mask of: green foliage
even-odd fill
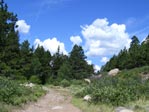
[[[74,46],[71,52],[70,53],[69,62],[71,66],[72,70],[73,79],[84,79],[82,78],[89,77],[92,73],[93,75],[93,67],[92,65],[88,65],[85,59],[87,58],[85,55],[83,50],[81,46],[75,45]]]
[[[33,74],[36,74],[39,78],[40,79],[42,84],[45,84],[47,81],[47,79],[49,76],[51,68],[50,69],[50,64],[49,64],[51,60],[51,55],[49,51],[45,51],[43,47],[42,46],[38,46],[34,53],[34,60],[32,61],[32,65],[33,69],[31,70]],[[36,62],[36,66],[35,64]]]
[[[142,71],[144,72],[145,70],[148,74],[149,72],[149,67],[144,67],[142,68],[138,68],[133,70],[121,72],[118,76],[114,77],[104,76],[100,79],[94,82],[90,85],[83,89],[78,93],[75,95],[83,97],[88,94],[90,94],[92,98],[92,102],[96,103],[100,103],[116,105],[123,105],[129,102],[138,100],[142,98],[149,99],[149,80],[142,81],[141,75],[139,75]]]
[[[65,72],[67,72],[65,66],[67,66],[65,62],[69,59],[68,58],[67,56],[62,54],[61,52],[60,54],[60,47],[58,47],[57,51],[52,57],[52,59],[50,63],[52,71],[51,69],[51,72],[52,78],[55,80],[59,78],[61,78],[62,79],[64,75],[64,74],[68,74]]]
[[[43,88],[36,86],[32,88],[26,87],[24,85],[20,85],[18,82],[11,80],[9,80],[3,77],[0,77],[0,102],[8,104],[17,105],[21,105],[19,104],[25,103],[29,101],[35,100],[35,96],[37,101],[37,98],[46,93],[45,92],[45,91],[41,89]]]
[[[61,86],[66,87],[70,86],[70,82],[68,80],[64,79],[61,81]]]
[[[72,74],[72,70],[71,66],[68,62],[64,62],[63,65],[61,65],[60,69],[58,71],[58,78],[63,79],[67,79],[68,80],[73,78]]]
[[[13,14],[14,13],[8,11],[8,6],[4,2],[0,2],[0,22],[1,26],[0,31],[0,75],[3,76],[22,81],[27,79],[37,83],[46,84],[50,78],[50,82],[57,84],[60,84],[61,80],[64,79],[70,80],[71,79],[82,79],[82,78],[90,76],[94,72],[93,67],[93,65],[88,65],[86,61],[86,57],[83,50],[81,46],[79,46],[75,45],[70,53],[69,57],[60,52],[60,47],[58,47],[58,50],[52,57],[50,52],[45,50],[43,46],[39,46],[38,45],[36,49],[30,47],[30,43],[26,40],[20,44],[19,41],[19,32],[15,30],[17,28],[16,24],[17,20],[17,16]]]
[[[30,78],[30,82],[37,84],[41,84],[41,80],[37,77],[39,76],[32,75]]]
[[[13,78],[14,73],[15,73],[19,72],[17,71],[19,67],[18,65],[19,57],[19,41],[18,32],[15,31],[16,25],[15,25],[17,20],[17,16],[13,14],[14,13],[8,11],[8,6],[4,2],[0,2],[0,64],[1,62],[3,66],[4,65],[1,69],[0,74],[8,76],[12,76]]]
[[[19,61],[20,69],[19,70],[22,75],[28,79],[30,78],[32,74],[31,73],[31,69],[30,71],[31,67],[31,61],[33,57],[33,52],[31,48],[30,49],[30,45],[28,41],[26,39],[20,46],[20,53],[21,59]]]
[[[78,85],[82,86],[88,84],[81,80],[72,79],[74,80],[71,80],[71,84],[74,85]]]
[[[109,60],[110,61],[106,63],[105,66],[102,67],[102,71],[108,71],[114,68],[118,68],[122,70],[125,69],[132,69],[132,68],[144,66],[149,65],[149,40],[149,36],[147,36],[147,37],[140,45],[140,43],[137,37],[135,36],[132,37],[132,43],[131,41],[130,47],[129,49],[123,48],[125,49],[121,50],[117,56],[115,55]]]

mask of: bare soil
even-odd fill
[[[44,97],[40,98],[37,102],[28,104],[24,106],[20,109],[16,109],[12,112],[80,112],[82,111],[72,105],[71,102],[71,98],[70,94],[67,93],[69,92],[60,91],[62,90],[53,89],[49,89],[49,91]]]

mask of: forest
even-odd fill
[[[59,82],[63,79],[69,80],[72,79],[81,79],[89,76],[93,74],[94,72],[93,65],[89,65],[86,60],[87,57],[85,55],[83,50],[81,46],[75,45],[74,46],[72,50],[69,54],[68,56],[61,53],[60,52],[60,48],[58,48],[56,53],[53,56],[49,51],[45,51],[43,47],[39,46],[35,49],[34,47],[30,47],[30,43],[26,40],[20,44],[19,41],[19,32],[15,29],[19,26],[16,26],[17,19],[17,15],[13,13],[8,11],[8,7],[4,2],[0,2],[0,75],[3,76],[8,77],[15,80],[30,80],[30,81],[35,83],[44,84],[48,82],[50,83],[54,83]]]
[[[127,69],[131,69],[137,67],[148,66],[149,64],[149,34],[141,44],[138,38],[139,37],[134,36],[131,38],[132,40],[130,44],[130,48],[128,49],[125,48],[121,50],[118,54],[119,55],[114,55],[110,60],[110,61],[105,64],[102,68],[102,71],[108,71],[114,68],[118,68],[122,70]]]
[[[30,48],[30,44],[27,40],[23,41],[25,42],[19,43],[19,32],[15,30],[17,29],[16,23],[18,19],[16,14],[13,13],[8,11],[8,7],[3,1],[1,2],[0,3],[0,75],[3,76],[8,77],[12,79],[25,80],[29,80],[34,82],[35,83],[39,83],[44,84],[48,82],[51,83],[59,82],[63,80],[64,79],[68,80],[73,79],[82,79],[86,77],[88,77],[94,74],[94,70],[93,65],[89,65],[86,60],[87,57],[85,55],[82,47],[77,45],[74,45],[72,50],[69,54],[68,56],[61,53],[60,52],[60,48],[58,48],[56,53],[53,55],[51,55],[50,51],[45,51],[43,47],[39,45],[35,50],[34,46]],[[121,50],[118,54],[119,55],[115,55],[102,67],[101,71],[108,71],[114,68],[119,68],[120,70],[127,69],[149,65],[149,34],[141,44],[139,41],[137,37],[133,35],[132,40],[129,49],[125,48]]]

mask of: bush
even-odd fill
[[[86,86],[88,84],[86,83],[82,80],[78,80],[74,79],[72,80],[71,81],[72,86],[73,85],[77,85]]]
[[[45,92],[40,86],[36,86],[32,88],[26,87],[22,85],[20,85],[17,81],[9,80],[5,78],[0,77],[0,102],[7,104],[18,105],[23,104],[21,103],[26,103],[27,101],[32,100],[32,96],[36,96],[37,92],[38,93],[37,97],[41,96],[41,95],[45,94]]]
[[[142,72],[142,70],[146,70],[146,66],[145,69],[144,68],[129,70],[131,71],[126,71],[122,72],[118,75],[114,77],[104,76],[100,79],[96,81],[95,81],[88,86],[84,89],[82,89],[79,93],[75,94],[80,97],[82,97],[88,94],[90,94],[92,98],[92,102],[97,103],[102,103],[116,105],[123,105],[129,102],[137,100],[142,98],[149,99],[149,80],[143,81],[142,80],[140,75],[138,74]],[[149,68],[148,70],[149,71]]]
[[[36,76],[34,75],[30,77],[30,81],[33,83],[37,84],[41,84],[41,80]]]
[[[68,80],[64,79],[61,81],[61,86],[66,87],[70,86],[70,82]]]

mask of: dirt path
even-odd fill
[[[15,110],[12,112],[81,112],[78,108],[74,107],[70,102],[71,102],[71,98],[69,94],[68,96],[68,93],[64,92],[63,93],[60,91],[52,89],[50,89],[48,93],[37,102],[35,103],[31,103],[31,104],[26,106],[19,110]]]

